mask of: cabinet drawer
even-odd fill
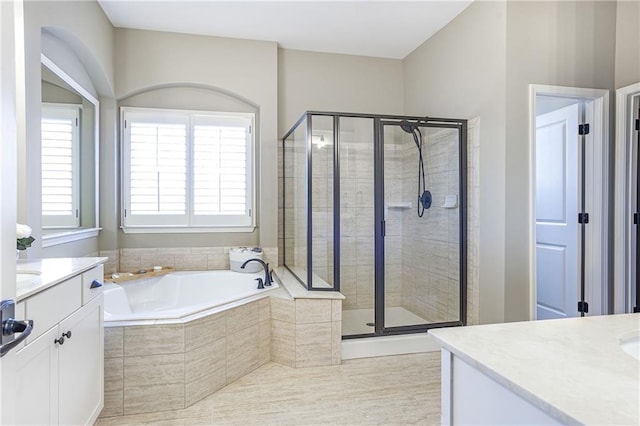
[[[32,341],[73,312],[77,309],[81,307],[81,276],[76,276],[35,295],[25,300],[25,317],[34,321],[34,326],[32,334],[27,339],[27,344]]]
[[[82,304],[84,305],[97,296],[102,294],[104,281],[104,269],[103,265],[100,265],[88,271],[87,271],[82,274]],[[99,287],[91,288],[94,281],[97,281],[100,285]]]

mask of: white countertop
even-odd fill
[[[429,331],[446,349],[551,416],[566,424],[640,424],[640,362],[619,347],[620,339],[640,330],[640,314],[615,315],[486,325],[437,329]]]
[[[25,272],[30,274],[28,281],[18,282],[16,290],[16,301],[22,300],[30,296],[57,284],[69,278],[79,274],[107,261],[109,258],[101,257],[83,257],[79,258],[53,258],[21,260],[17,260],[16,271],[18,273]]]

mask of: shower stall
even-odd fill
[[[466,145],[467,121],[458,119],[311,111],[304,113],[282,140],[282,200],[281,204],[283,265],[310,291],[340,291],[343,295],[342,338],[351,338],[422,332],[435,327],[466,324]]]

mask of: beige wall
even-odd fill
[[[480,136],[480,199],[468,201],[479,203],[480,219],[479,253],[480,275],[479,303],[480,323],[501,322],[504,318],[504,278],[505,256],[504,248],[505,188],[505,76],[506,7],[504,2],[474,2],[449,24],[404,59],[404,112],[413,115],[426,115],[469,119],[479,116]]]
[[[204,90],[221,93],[214,103],[220,104],[225,93],[254,106],[259,113],[258,166],[258,229],[253,233],[232,233],[190,234],[188,238],[178,238],[171,234],[119,234],[118,243],[119,247],[160,247],[248,245],[257,244],[269,247],[276,246],[277,230],[277,172],[276,168],[277,112],[277,43],[137,30],[117,29],[115,41],[117,55],[115,64],[116,98],[150,106],[171,103],[177,107],[186,107],[185,98],[194,95],[194,91],[184,86],[199,86]],[[133,98],[130,97],[145,91],[172,86],[183,87],[183,91],[173,88],[168,91],[157,91]],[[119,222],[119,208],[109,213]],[[165,95],[173,89],[170,99]],[[204,97],[198,97],[201,105]],[[112,185],[118,185],[115,178]]]
[[[616,24],[616,2],[569,2],[507,2],[506,127],[506,215],[505,319],[509,321],[529,320],[529,253],[532,243],[528,239],[528,227],[526,219],[529,214],[528,192],[529,188],[528,121],[528,85],[532,83],[587,88],[614,89],[614,63]]]
[[[640,2],[636,1],[617,1],[616,26],[615,65],[615,87],[616,89],[640,82]]]
[[[42,250],[41,246],[40,149],[40,130],[41,76],[40,55],[43,50],[61,68],[93,94],[104,97],[113,96],[113,28],[97,2],[51,1],[26,1],[24,6],[25,80],[25,104],[18,112],[18,198],[17,202],[18,221],[29,224],[33,229],[36,242],[27,252],[29,257],[86,255],[97,250],[97,238],[57,246]],[[43,27],[55,38],[49,38],[42,42],[41,35]]]
[[[403,108],[402,101],[402,61],[399,60],[283,49],[278,49],[278,131],[280,138],[290,129],[306,110],[323,111],[400,114]]]

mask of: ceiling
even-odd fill
[[[282,48],[401,59],[407,55],[449,22],[470,4],[472,0],[374,1],[370,0],[344,1],[209,1],[98,0],[113,25],[118,27],[205,35],[277,42]]]

